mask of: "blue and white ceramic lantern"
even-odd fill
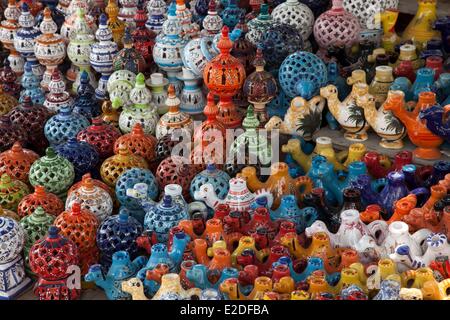
[[[24,73],[21,79],[21,82],[23,89],[20,94],[19,103],[23,103],[24,97],[29,96],[31,99],[33,104],[43,105],[45,101],[45,94],[40,85],[40,80],[37,75],[33,73],[32,68],[31,62],[27,61],[25,64]]]
[[[83,116],[79,114],[72,112],[69,106],[63,106],[59,111],[59,113],[51,117],[46,123],[44,128],[44,132],[45,136],[51,145],[57,145],[63,143],[67,141],[71,138],[76,138],[78,132],[86,128],[90,125],[89,121]]]
[[[99,21],[99,27],[96,32],[95,35],[97,42],[92,45],[90,55],[90,62],[95,71],[101,74],[96,91],[95,92],[97,99],[104,100],[106,97],[106,89],[108,80],[113,70],[113,58],[118,51],[118,46],[113,40],[112,32],[107,25],[107,15],[101,14]]]
[[[151,30],[158,34],[162,31],[163,24],[166,19],[166,14],[167,8],[165,0],[150,0],[147,5],[148,19],[146,23],[147,29]]]
[[[205,67],[207,62],[211,60],[215,55],[216,57],[216,52],[212,48],[213,36],[204,36],[202,37],[193,39],[189,41],[183,49],[182,59],[185,67],[189,69],[197,78],[201,78]]]
[[[22,254],[25,238],[25,234],[23,229],[14,219],[7,217],[0,217],[0,295],[0,299],[12,299],[14,298],[28,288],[31,283],[31,279],[26,276]]]
[[[151,171],[147,169],[136,168],[132,168],[132,169],[125,171],[119,178],[116,183],[115,192],[116,192],[116,196],[121,205],[129,209],[136,210],[142,210],[139,202],[137,199],[127,196],[126,191],[133,188],[135,184],[140,183],[145,183],[148,187],[146,196],[151,199],[156,200],[159,192],[159,188],[155,177]]]
[[[176,77],[180,80],[184,82],[184,85],[181,93],[180,100],[181,100],[180,109],[183,112],[193,115],[202,113],[204,108],[206,104],[206,100],[204,95],[199,85],[199,78],[192,73],[189,69],[183,67],[181,73]]]
[[[15,33],[14,38],[14,46],[17,52],[29,63],[30,63],[33,72],[41,81],[45,69],[37,60],[34,53],[35,40],[41,33],[39,29],[35,27],[35,21],[34,17],[30,13],[28,4],[24,2],[22,5],[22,10],[18,22],[21,28]]]
[[[207,183],[211,183],[214,188],[214,190],[218,198],[223,199],[227,196],[229,189],[229,180],[232,178],[225,172],[216,168],[215,164],[208,164],[206,170],[204,170],[195,176],[191,183],[190,188],[190,195],[194,200],[194,192],[199,191],[201,186]]]
[[[292,98],[298,96],[300,96],[308,100],[319,93],[319,90],[327,84],[328,74],[327,68],[320,58],[310,52],[299,51],[288,56],[283,62],[279,70],[279,82],[286,95]]]
[[[182,84],[177,78],[177,74],[182,70],[183,62],[181,57],[183,48],[186,45],[187,41],[180,36],[181,32],[181,26],[176,16],[176,8],[173,2],[169,8],[167,20],[164,23],[162,33],[156,38],[156,42],[153,51],[153,59],[160,69],[166,71],[168,78],[170,84],[174,85],[177,95],[181,94]]]

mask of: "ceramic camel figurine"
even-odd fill
[[[327,100],[329,110],[339,123],[346,131],[344,135],[345,138],[351,141],[364,141],[368,139],[368,136],[366,132],[370,127],[364,115],[364,109],[356,103],[357,96],[362,96],[369,93],[369,85],[360,82],[353,85],[351,93],[341,102],[338,97],[338,91],[337,87],[333,85],[329,85],[320,89],[320,95]]]
[[[144,288],[143,284],[141,280],[137,278],[132,278],[130,279],[122,282],[122,291],[131,295],[133,301],[134,300],[150,300],[145,296],[144,292]]]
[[[311,140],[313,136],[320,128],[322,120],[322,114],[325,104],[324,98],[320,96],[316,96],[308,101],[301,97],[297,97],[292,100],[290,106],[285,115],[284,120],[274,115],[266,124],[264,128],[270,131],[275,129],[279,129],[281,133],[286,134],[303,137],[306,140]]]

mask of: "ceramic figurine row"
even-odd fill
[[[330,1],[254,1],[250,2],[199,0],[194,3],[126,0],[66,1],[9,1],[0,28],[1,55],[5,58],[0,74],[0,277],[0,299],[18,298],[34,281],[33,293],[41,300],[81,298],[84,288],[100,287],[109,299],[171,300],[188,299],[302,300],[313,299],[414,299],[447,300],[450,286],[449,244],[450,216],[450,162],[442,159],[449,142],[450,75],[449,70],[449,18],[437,19],[436,0],[419,0],[418,13],[400,38],[395,31],[398,0],[379,0],[372,5],[356,0],[333,0],[329,10],[322,10]],[[354,142],[344,153],[335,151],[330,137],[319,136],[323,114],[330,129],[342,129],[345,138]],[[394,159],[365,148],[370,128],[381,138],[380,147],[399,150]],[[273,140],[263,129],[292,136],[279,150],[272,149]],[[407,136],[417,149],[405,152],[402,140]],[[417,158],[435,160],[431,166],[416,166]],[[227,129],[242,130],[240,135],[229,138]],[[183,157],[175,151],[188,148]],[[277,151],[281,160],[274,161]]]

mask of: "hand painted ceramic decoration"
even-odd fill
[[[193,19],[197,24],[201,25],[203,20],[207,14],[208,10],[209,4],[208,0],[199,0],[201,1],[196,1],[195,5],[193,8]]]
[[[79,253],[76,244],[59,234],[56,226],[50,226],[48,232],[48,236],[36,242],[31,248],[29,254],[30,270],[39,277],[34,288],[34,294],[41,300],[74,300],[79,298],[80,293],[80,289],[75,288],[68,283],[69,268],[79,264]]]
[[[9,60],[5,60],[4,65],[0,72],[0,82],[1,82],[0,86],[2,87],[2,91],[15,97],[15,98],[19,98],[21,88],[19,83],[17,83],[17,76],[16,72],[12,69]]]
[[[22,254],[22,250],[24,246],[25,237],[23,228],[15,221],[13,219],[5,217],[0,217],[0,238],[2,245],[0,249],[0,273],[3,280],[0,285],[0,298],[5,299],[12,299],[26,290],[31,283],[31,279],[26,276]]]
[[[204,107],[206,103],[206,100],[201,89],[198,85],[199,79],[188,69],[182,66],[182,71],[177,78],[182,81],[183,81],[184,85],[180,97],[181,102],[180,107],[181,111],[191,115],[198,114],[202,113]]]
[[[126,24],[126,26],[133,28],[135,27],[134,21],[134,17],[136,13],[137,9],[138,1],[136,0],[119,0],[120,8],[118,18]]]
[[[201,30],[203,36],[213,36],[219,33],[223,26],[223,22],[222,18],[218,15],[216,8],[216,3],[214,0],[210,0],[208,6],[208,11],[206,16],[203,20],[202,24],[203,28],[202,32]]]
[[[125,34],[122,41],[124,47],[113,57],[113,67],[114,71],[124,70],[128,70],[136,74],[144,72],[148,67],[146,62],[143,56],[140,51],[136,49],[134,45],[133,40],[130,29],[127,27],[125,30]]]
[[[146,28],[145,23],[147,20],[147,15],[143,5],[142,1],[139,1],[138,9],[134,17],[134,20],[136,25],[136,29],[132,32],[132,36],[134,44],[136,48],[141,54],[145,60],[147,65],[150,66],[153,64],[153,48],[155,43],[156,33]]]
[[[136,77],[136,82],[134,88],[131,90],[129,95],[132,106],[124,106],[119,117],[119,126],[122,133],[130,133],[136,123],[140,123],[146,135],[147,134],[154,135],[155,133],[157,123],[159,119],[155,106],[151,102],[151,92],[145,85],[145,79],[142,73]],[[116,101],[113,101],[113,107],[116,106]]]
[[[146,28],[154,32],[158,35],[161,31],[165,19],[167,7],[165,0],[149,0],[147,4],[148,19],[146,23]]]
[[[23,1],[19,1],[19,5],[23,5],[25,3],[28,5],[29,9],[30,12],[33,17],[36,17],[41,10],[42,12],[43,6],[44,5],[40,2],[32,0],[27,0]]]
[[[39,65],[34,53],[35,40],[41,33],[39,29],[35,27],[35,19],[31,14],[29,10],[28,4],[24,3],[22,5],[22,12],[18,19],[19,24],[21,28],[18,30],[14,36],[14,46],[17,52],[19,52],[24,59],[29,63],[33,72],[37,77],[41,77],[43,75],[44,71],[43,67]]]
[[[255,56],[256,51],[256,47],[247,39],[246,35],[249,30],[246,23],[244,18],[241,19],[233,31],[230,35],[230,38],[233,43],[233,47],[231,51],[231,55],[236,58],[241,62],[245,69],[247,75],[254,71],[252,63]],[[241,107],[245,107],[247,103],[242,96],[242,91],[239,91],[234,98],[237,104]],[[217,47],[218,41],[220,40],[220,36],[216,36],[215,46]],[[217,48],[218,53],[221,51]],[[236,35],[233,34],[236,33]]]
[[[113,36],[113,40],[118,46],[120,49],[122,46],[122,39],[124,35],[125,27],[125,23],[122,21],[118,19],[119,9],[118,5],[117,4],[117,0],[108,0],[108,3],[105,9],[105,12],[108,16],[108,26],[112,32]]]
[[[66,17],[62,26],[60,34],[65,40],[66,44],[69,43],[73,34],[77,32],[76,27],[76,21],[79,17],[78,14],[78,10],[81,9],[85,14],[84,18],[88,28],[90,34],[94,34],[97,28],[94,18],[88,14],[92,2],[90,1],[75,0],[70,2],[67,12]],[[75,81],[72,77],[73,74],[69,74],[68,78],[72,81]]]
[[[207,35],[200,38],[195,38],[191,40],[184,46],[182,58],[184,66],[198,78],[201,78],[205,66],[207,62],[213,58],[217,54],[214,52],[212,52],[212,43],[213,39],[212,36]]]
[[[251,42],[254,46],[258,45],[260,41],[262,36],[266,31],[273,24],[272,17],[268,11],[269,9],[267,4],[262,4],[259,15],[254,19],[250,20],[247,24],[249,30],[245,36],[247,40]]]
[[[45,212],[54,216],[58,216],[64,209],[64,203],[54,194],[45,191],[45,188],[36,184],[34,193],[29,194],[23,197],[18,206],[17,212],[22,218],[32,214],[40,206]]]
[[[5,173],[12,177],[21,181],[28,184],[28,173],[31,166],[40,156],[33,151],[28,149],[23,148],[19,142],[15,142],[11,149],[0,153],[0,175]]]
[[[46,94],[44,103],[43,104],[49,111],[49,112],[53,114],[57,113],[62,108],[71,107],[73,103],[73,100],[69,93],[66,90],[66,86],[62,78],[61,72],[57,68],[53,72],[50,83],[49,82],[48,87],[49,93]]]
[[[229,183],[230,177],[227,173],[216,168],[216,166],[212,164],[209,164],[206,169],[195,176],[190,185],[190,194],[193,199],[195,192],[199,191],[202,185],[208,183],[212,185],[216,194],[220,199],[224,199],[228,193],[229,189]]]
[[[100,107],[99,103],[94,95],[94,89],[89,83],[88,73],[84,70],[80,72],[80,84],[77,90],[78,96],[76,97],[72,106],[72,110],[73,112],[83,116],[90,121],[101,114]]]
[[[103,120],[99,117],[92,119],[92,125],[80,131],[77,135],[77,140],[85,142],[94,147],[98,153],[100,159],[106,159],[114,154],[114,145],[116,141],[121,135],[119,131],[114,127],[103,122]]]
[[[187,41],[180,36],[182,31],[179,19],[176,16],[176,8],[173,2],[169,8],[167,20],[164,22],[162,30],[162,35],[156,39],[156,42],[153,51],[153,58],[158,67],[167,73],[169,83],[174,85],[177,93],[181,93],[181,83],[176,77],[177,73],[180,72],[183,65],[182,57],[182,50]]]
[[[12,123],[22,128],[28,134],[28,145],[38,152],[43,152],[48,145],[44,135],[44,126],[50,115],[49,111],[43,105],[33,105],[29,96],[26,96],[23,103],[22,103],[11,111],[8,115]]]
[[[5,48],[9,50],[9,54],[8,59],[11,65],[14,70],[19,76],[23,73],[24,60],[16,50],[14,46],[14,41],[15,35],[19,28],[18,20],[20,16],[20,11],[17,5],[15,0],[9,0],[8,5],[4,12],[4,15],[6,19],[1,22],[0,36],[0,40]]]
[[[132,154],[129,150],[125,148],[121,148],[117,154],[105,160],[101,165],[100,172],[102,179],[108,186],[113,187],[116,183],[120,175],[126,171],[135,167],[140,168],[147,169],[148,165],[146,161],[142,157]]]
[[[169,85],[168,97],[165,104],[169,107],[169,111],[160,118],[156,127],[156,138],[159,139],[166,135],[180,135],[188,137],[190,141],[193,133],[193,122],[190,116],[185,113],[180,111],[180,105],[181,101],[176,97],[175,93],[175,89],[173,85]]]
[[[55,22],[57,25],[57,30],[59,31],[65,21],[65,14],[62,13],[57,7],[57,1],[53,0],[45,0],[45,2],[42,1],[43,5],[49,8],[51,13],[52,18]],[[44,9],[44,10],[39,13],[36,17],[37,23],[40,24],[43,20],[45,17],[45,8]]]
[[[68,9],[71,2],[72,1],[66,0],[59,0],[56,6],[56,9],[65,15],[69,14],[68,13]]]
[[[441,137],[448,142],[450,141],[450,125],[449,120],[445,121],[446,117],[446,114],[448,114],[450,107],[447,105],[443,108],[437,105],[431,106],[423,110],[419,114],[419,118],[426,121],[426,125],[428,129],[436,135]]]
[[[142,157],[149,163],[155,160],[156,156],[155,147],[157,143],[157,139],[153,136],[145,134],[143,130],[141,125],[138,123],[134,125],[134,126],[131,132],[120,137],[115,141],[114,146],[114,152],[118,152],[121,147],[125,147],[133,153]]]
[[[0,117],[0,150],[3,151],[7,150],[13,146],[16,141],[20,142],[22,145],[26,145],[27,141],[27,133],[23,131],[23,129],[17,125],[13,124],[7,115],[5,115]]]
[[[111,107],[117,99],[119,104],[113,108],[115,109],[121,106],[131,106],[132,104],[129,97],[129,93],[133,88],[135,84],[136,78],[136,74],[128,70],[121,70],[113,72],[108,80],[107,85],[107,90],[109,94],[109,101],[112,102]]]
[[[56,194],[61,198],[73,183],[75,174],[73,165],[66,159],[56,154],[53,148],[49,147],[46,151],[46,155],[34,162],[30,169],[29,176],[30,182],[32,186],[42,185],[48,192]]]
[[[66,142],[55,146],[55,150],[59,155],[64,157],[72,163],[75,171],[75,180],[80,180],[82,176],[86,173],[95,171],[96,168],[99,161],[99,157],[96,149],[92,146],[85,142],[79,141],[74,137]]]
[[[309,37],[312,33],[314,24],[314,15],[310,8],[297,0],[287,0],[287,1],[277,6],[272,12],[272,16],[274,20],[281,23],[285,23],[295,27],[301,34],[304,41],[307,41]]]
[[[163,115],[168,111],[168,107],[165,103],[167,96],[167,92],[166,88],[169,82],[167,78],[164,77],[162,73],[153,73],[145,82],[148,87],[150,87],[152,98],[152,103],[156,106],[159,115]]]
[[[243,65],[234,57],[230,53],[233,44],[228,35],[228,27],[222,28],[222,35],[217,46],[220,50],[220,54],[206,64],[203,74],[204,81],[210,92],[218,96],[220,100],[218,105],[219,111],[217,119],[224,124],[226,128],[235,128],[239,126],[241,121],[241,117],[233,103],[232,98],[242,86],[244,82],[246,74]],[[229,76],[224,77],[225,74]]]
[[[8,174],[2,174],[0,181],[0,205],[4,208],[10,210],[17,211],[18,204],[23,197],[29,194],[29,189],[27,185],[23,182],[19,180],[12,179]]]
[[[93,0],[94,3],[89,11],[88,10],[88,15],[93,17],[96,25],[99,24],[100,15],[105,14],[106,4],[104,0]]]
[[[105,100],[102,104],[102,112],[101,119],[107,124],[119,130],[119,126],[118,122],[119,118],[119,112],[112,108],[112,104],[110,100]]]
[[[56,145],[61,144],[67,141],[71,138],[75,138],[78,133],[89,126],[89,121],[83,116],[79,114],[72,113],[69,106],[64,106],[59,110],[58,114],[54,115],[46,122],[44,128],[44,132],[45,136],[51,145]]]
[[[7,93],[3,92],[3,88],[0,84],[0,116],[2,116],[6,114],[19,104],[18,100],[13,96]]]
[[[239,22],[242,16],[243,18],[245,14],[238,6],[236,0],[229,0],[227,5],[225,9],[221,12],[221,16],[224,24],[226,26],[230,29],[232,30]]]
[[[400,44],[400,37],[396,34],[395,26],[397,22],[399,11],[394,9],[388,9],[383,12],[381,12],[380,16],[380,20],[383,31],[383,34],[381,38],[381,46],[389,53],[393,53],[396,45]]]
[[[99,224],[95,215],[90,210],[82,209],[79,203],[73,203],[70,210],[64,211],[58,216],[54,222],[55,226],[60,230],[60,234],[77,245],[79,254],[79,265],[81,268],[81,273],[84,274],[88,273],[89,266],[98,263],[99,253],[96,243],[96,233]]]
[[[40,26],[41,35],[36,38],[36,44],[34,47],[34,53],[40,64],[44,65],[46,69],[41,82],[41,86],[45,89],[47,89],[54,71],[63,61],[66,55],[66,47],[63,38],[58,34],[56,34],[58,28],[56,24],[52,19],[51,12],[47,7],[44,11],[44,19]]]
[[[259,125],[263,125],[269,120],[266,112],[265,107],[277,94],[277,85],[276,81],[272,75],[264,70],[265,62],[261,50],[258,48],[253,64],[256,69],[255,72],[251,73],[246,79],[243,86],[243,92],[249,103],[253,104],[256,116],[261,124]]]
[[[190,39],[198,36],[200,29],[196,23],[192,21],[192,14],[190,10],[186,7],[185,0],[176,0],[176,16],[179,21],[182,30],[180,35],[184,38]]]
[[[104,100],[106,97],[106,88],[109,77],[113,71],[113,57],[118,53],[118,45],[112,41],[113,35],[107,24],[107,18],[105,14],[101,14],[99,21],[99,27],[96,32],[95,35],[98,42],[92,44],[89,60],[94,70],[102,74],[95,92],[97,99]]]
[[[325,12],[315,21],[313,30],[314,32],[314,36],[321,50],[325,51],[332,46],[342,46],[349,47],[358,41],[361,28],[358,19],[343,8],[342,4],[342,0],[333,0],[333,5],[331,9]]]
[[[72,86],[73,91],[76,92],[80,84],[80,78],[83,71],[87,73],[89,77],[89,82],[93,87],[97,87],[96,80],[92,74],[90,61],[89,59],[91,51],[91,47],[94,42],[94,36],[89,27],[86,20],[84,11],[82,9],[78,9],[77,14],[78,16],[74,24],[74,29],[70,36],[70,41],[67,48],[67,55],[73,64],[80,69]]]
[[[22,104],[24,101],[24,97],[29,96],[33,104],[43,105],[45,98],[44,92],[40,86],[40,79],[33,73],[32,69],[31,64],[27,61],[24,68],[25,71],[23,75],[21,80],[21,84],[23,89],[20,94],[20,98],[19,100]]]

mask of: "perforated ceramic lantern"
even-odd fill
[[[80,293],[80,289],[70,285],[66,282],[70,279],[68,277],[72,272],[70,269],[79,264],[79,252],[76,244],[59,234],[57,226],[50,226],[46,237],[36,242],[31,248],[29,252],[29,262],[31,271],[38,276],[38,280],[35,286],[34,291],[35,295],[41,300],[74,300],[79,298]]]
[[[153,54],[152,56],[153,48],[155,43],[156,33],[151,30],[146,28],[145,24],[147,20],[147,15],[143,5],[143,1],[139,1],[138,8],[134,17],[134,21],[136,25],[136,29],[132,32],[132,36],[134,44],[136,48],[141,54],[145,60],[148,67],[152,66],[153,60]]]
[[[80,188],[86,180],[91,179],[92,183],[96,186],[101,188],[108,192],[113,200],[114,198],[114,191],[106,184],[100,180],[92,178],[91,174],[89,173],[85,173],[87,174],[83,175],[82,180],[73,184],[70,188],[68,192],[68,196],[69,195],[76,190]]]
[[[7,174],[14,179],[20,180],[25,183],[28,183],[28,173],[32,164],[39,158],[38,154],[31,150],[23,148],[19,142],[15,142],[11,149],[3,152],[0,155],[0,175]]]
[[[89,121],[83,116],[72,112],[70,107],[66,106],[60,109],[58,114],[51,117],[46,123],[44,129],[45,136],[51,145],[56,145],[64,143],[71,138],[76,138],[77,134],[82,130],[89,126]]]
[[[136,167],[139,168],[147,169],[148,165],[144,158],[137,155],[132,154],[126,147],[120,147],[118,154],[115,155],[105,160],[102,165],[100,169],[101,176],[103,181],[110,187],[114,187],[120,175],[129,169]]]
[[[267,31],[274,22],[271,15],[269,13],[269,8],[267,4],[262,4],[260,8],[260,12],[258,16],[254,19],[250,20],[247,24],[249,31],[245,34],[246,39],[254,45],[258,45],[261,40],[262,35]]]
[[[180,23],[181,29],[181,34],[180,34],[183,38],[190,39],[198,37],[200,29],[196,22],[192,22],[192,14],[190,9],[186,7],[185,0],[176,0],[176,16]]]
[[[68,239],[77,245],[79,253],[79,261],[82,274],[86,274],[91,265],[98,263],[99,256],[99,252],[96,246],[96,234],[99,224],[95,215],[90,210],[83,208],[80,203],[74,202],[69,210],[63,212],[55,219],[54,224],[60,231],[60,234]]]
[[[15,212],[11,210],[5,209],[0,206],[0,217],[7,217],[12,219],[18,222],[20,221],[20,216]]]
[[[22,254],[22,250],[24,246],[25,237],[23,228],[16,221],[11,218],[5,217],[0,217],[0,277],[4,280],[0,282],[0,299],[12,299],[26,290],[31,283],[31,279],[26,276]]]
[[[49,192],[56,194],[60,197],[64,197],[65,193],[72,184],[74,180],[75,174],[74,168],[71,162],[63,157],[56,154],[55,150],[49,146],[46,151],[46,155],[34,162],[30,169],[29,176],[30,183],[34,186],[41,185]]]
[[[138,1],[136,0],[119,0],[120,7],[119,14],[119,19],[123,21],[127,26],[135,27],[134,23],[134,19],[133,19],[135,15],[136,14]]]
[[[125,33],[122,42],[124,46],[113,58],[113,71],[126,70],[130,71],[135,74],[142,73],[146,71],[148,67],[146,61],[140,51],[135,48],[134,40],[131,35],[131,31],[128,26],[125,30]]]
[[[110,101],[114,101],[118,98],[120,102],[117,107],[122,106],[131,106],[132,104],[129,97],[130,92],[133,88],[135,84],[136,80],[136,74],[128,70],[121,70],[113,72],[113,73],[108,80],[107,86],[107,90],[109,94]]]
[[[181,102],[180,107],[181,111],[191,115],[200,114],[203,110],[206,103],[206,100],[201,88],[199,86],[199,78],[196,76],[188,68],[182,67],[182,72],[178,75],[178,79],[183,81],[184,85],[180,97]]]
[[[165,0],[149,0],[147,3],[148,20],[146,22],[146,27],[157,34],[161,32],[163,24],[165,20],[166,10],[167,12],[167,6]]]
[[[245,11],[238,7],[237,2],[236,0],[229,0],[227,5],[225,9],[221,12],[221,16],[223,21],[223,24],[229,28],[232,29],[237,25],[242,17],[245,17]]]
[[[14,125],[11,121],[8,115],[0,116],[0,150],[3,151],[7,150],[12,147],[15,142],[17,141],[24,145],[27,143],[27,139],[28,137],[26,132],[22,128],[17,125]]]
[[[19,101],[13,96],[9,94],[4,92],[2,86],[0,86],[0,116],[2,116],[6,114],[19,104]]]
[[[272,12],[272,16],[274,20],[280,23],[285,23],[295,27],[301,34],[304,41],[307,41],[313,30],[314,22],[314,15],[310,8],[306,5],[302,3],[297,0],[288,0],[277,6]]]
[[[26,96],[30,97],[33,104],[42,105],[45,100],[45,95],[43,90],[40,85],[40,79],[33,73],[30,62],[27,61],[25,64],[24,71],[25,71],[21,79],[21,83],[23,90],[21,91],[19,100],[22,104]]]
[[[195,176],[190,185],[190,194],[193,199],[194,197],[194,193],[199,190],[202,185],[209,183],[213,185],[214,190],[219,199],[224,199],[228,193],[230,176],[225,172],[216,168],[216,166],[212,164],[208,164],[206,169]]]
[[[92,179],[84,179],[82,182],[80,187],[72,191],[68,196],[66,200],[66,210],[70,209],[74,203],[79,203],[83,209],[89,210],[93,214],[94,214],[98,221],[101,222],[107,217],[111,215],[113,210],[113,201],[110,195],[107,191],[100,187],[95,185]]]
[[[29,189],[27,185],[21,181],[12,179],[8,174],[2,174],[0,181],[0,204],[3,208],[11,210],[16,211],[19,203],[21,199],[29,193]]]
[[[119,9],[119,8],[117,4],[117,0],[108,0],[107,7],[106,5],[105,12],[108,16],[108,26],[111,30],[113,34],[113,38],[115,43],[117,43],[119,48],[123,47],[122,46],[122,39],[124,34],[125,28],[125,24],[122,20],[118,19]]]
[[[43,105],[53,114],[57,113],[61,109],[65,107],[69,107],[70,108],[73,104],[73,99],[70,95],[66,90],[66,85],[62,78],[61,72],[57,69],[55,69],[51,77],[51,80],[48,86],[49,93],[46,94],[45,100]]]
[[[349,47],[358,41],[361,28],[358,19],[353,15],[345,10],[342,5],[342,0],[333,0],[333,7],[318,17],[314,25],[314,36],[321,50],[325,51],[332,46],[342,46]]]
[[[117,139],[114,145],[114,152],[118,152],[121,147],[124,146],[134,154],[141,156],[150,164],[156,157],[155,147],[158,140],[153,136],[145,134],[140,124],[135,124],[131,133],[126,134],[122,136]]]
[[[64,209],[64,204],[62,200],[52,193],[46,192],[44,187],[39,185],[35,185],[34,193],[29,194],[22,198],[18,205],[17,212],[21,218],[28,216],[33,213],[40,206],[45,212],[54,216],[58,216]]]
[[[150,88],[152,97],[152,102],[158,110],[159,115],[165,114],[168,110],[168,108],[165,104],[165,100],[167,99],[167,91],[168,79],[164,77],[162,73],[152,73],[149,78],[145,81],[146,86]]]
[[[92,119],[92,125],[80,131],[77,135],[77,140],[85,142],[95,148],[98,153],[100,159],[105,159],[114,154],[114,145],[116,141],[121,135],[119,131],[114,127],[105,123],[100,116],[96,118]]]
[[[226,128],[235,128],[239,126],[241,121],[241,117],[237,110],[231,98],[239,91],[243,84],[246,76],[245,69],[239,60],[230,54],[233,44],[228,35],[229,28],[225,26],[222,30],[222,36],[217,46],[220,50],[220,54],[208,62],[203,72],[204,83],[211,92],[219,97],[220,101],[218,105],[219,111],[217,119],[223,123]]]
[[[376,29],[381,29],[380,23],[376,21],[376,15],[381,13],[388,9],[398,9],[399,0],[372,0],[368,1],[362,0],[343,0],[343,6],[345,10],[357,17],[360,23],[362,29],[367,29],[371,30]]]
[[[101,114],[100,105],[94,94],[94,88],[90,85],[87,72],[83,71],[80,72],[80,83],[78,87],[77,92],[78,96],[76,97],[72,107],[73,112],[84,116],[90,121]]]
[[[126,171],[120,176],[116,184],[115,190],[116,196],[122,206],[132,210],[138,210],[142,208],[138,201],[134,198],[130,197],[126,195],[126,190],[133,188],[135,184],[140,183],[144,183],[148,186],[147,191],[147,197],[156,200],[159,193],[159,187],[153,174],[150,170],[146,169],[137,168],[133,168]]]
[[[5,60],[3,64],[3,68],[1,69],[0,70],[0,85],[2,89],[1,88],[2,91],[15,97],[15,98],[19,98],[21,89],[21,87],[17,80],[17,75],[13,69],[12,70],[11,64],[9,60]]]
[[[208,10],[207,14],[203,20],[202,24],[203,28],[202,32],[203,36],[213,36],[219,33],[223,26],[223,22],[222,18],[218,15],[216,8],[216,1],[212,0],[210,0],[208,6]]]

